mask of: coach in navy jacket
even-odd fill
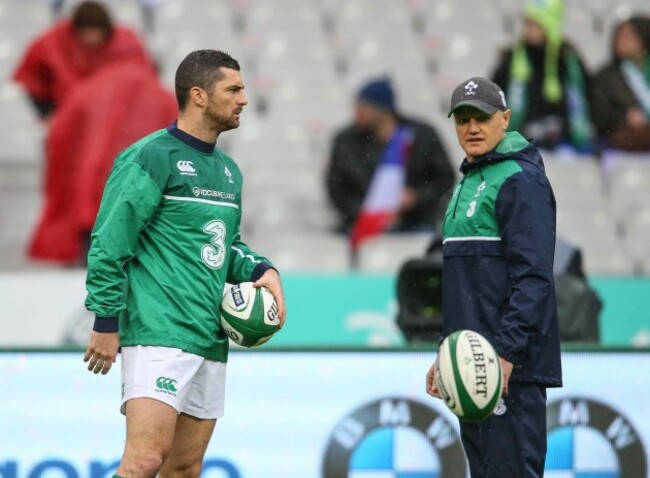
[[[443,224],[443,274],[442,283],[444,336],[462,328],[477,331],[490,341],[501,357],[504,379],[504,397],[492,416],[479,423],[461,422],[461,435],[473,477],[534,477],[543,475],[546,450],[546,388],[562,386],[559,336],[553,274],[556,205],[552,190],[544,171],[543,161],[537,149],[517,132],[506,133],[510,114],[503,93],[497,85],[484,78],[472,78],[457,87],[453,94],[449,116],[453,115],[459,142],[466,155],[461,167],[463,177],[454,190]],[[439,396],[432,377],[438,364],[434,364],[427,377],[429,394]]]

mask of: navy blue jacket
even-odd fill
[[[470,163],[464,160],[460,170],[465,177],[457,184],[447,210],[443,227],[443,275],[442,284],[444,336],[461,329],[477,330],[492,343],[500,356],[514,364],[511,381],[556,387],[562,385],[560,346],[553,269],[555,238],[556,204],[552,189],[544,171],[543,161],[537,149],[516,132],[507,133],[496,149]]]

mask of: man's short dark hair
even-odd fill
[[[110,37],[113,30],[113,22],[109,13],[105,6],[98,2],[92,1],[84,1],[77,6],[73,12],[71,20],[74,30],[78,31],[86,29],[95,28],[100,29],[106,33],[106,37]]]
[[[238,62],[228,54],[222,51],[216,50],[198,50],[192,52],[184,58],[178,67],[175,77],[175,89],[179,110],[183,111],[187,105],[191,88],[198,87],[204,90],[208,91],[216,81],[220,80],[225,76],[220,68],[226,68],[240,71],[240,66]]]

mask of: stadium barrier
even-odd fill
[[[288,321],[283,330],[269,343],[268,347],[316,347],[403,346],[405,341],[396,324],[397,311],[396,278],[388,274],[308,274],[286,273],[283,277],[288,308]],[[92,316],[84,310],[85,288],[85,273],[79,270],[0,273],[0,318],[3,324],[0,347],[56,347],[85,344],[92,324]],[[600,318],[601,340],[604,346],[650,346],[650,278],[597,277],[590,280],[605,305]]]
[[[371,476],[464,477],[466,469],[458,434],[457,421],[442,402],[424,393],[424,374],[435,357],[434,352],[411,349],[361,349],[346,351],[280,351],[262,348],[257,351],[235,351],[231,355],[228,367],[226,415],[221,419],[207,452],[203,476],[225,478],[347,478],[375,470],[380,474]],[[121,455],[124,436],[124,419],[118,412],[120,397],[119,361],[106,377],[87,373],[81,352],[6,351],[0,354],[3,399],[0,424],[0,478],[107,478],[112,475]],[[563,352],[564,388],[549,390],[547,477],[586,476],[633,478],[649,477],[650,410],[645,401],[649,391],[650,350],[636,351],[567,350]]]

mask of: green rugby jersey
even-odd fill
[[[119,317],[120,346],[144,345],[173,347],[217,361],[227,361],[228,340],[220,325],[219,306],[225,284],[249,281],[270,266],[270,262],[249,249],[240,237],[242,175],[236,163],[219,149],[190,136],[174,125],[148,135],[122,152],[117,158],[107,182],[94,229],[88,259],[86,307],[100,317]]]

